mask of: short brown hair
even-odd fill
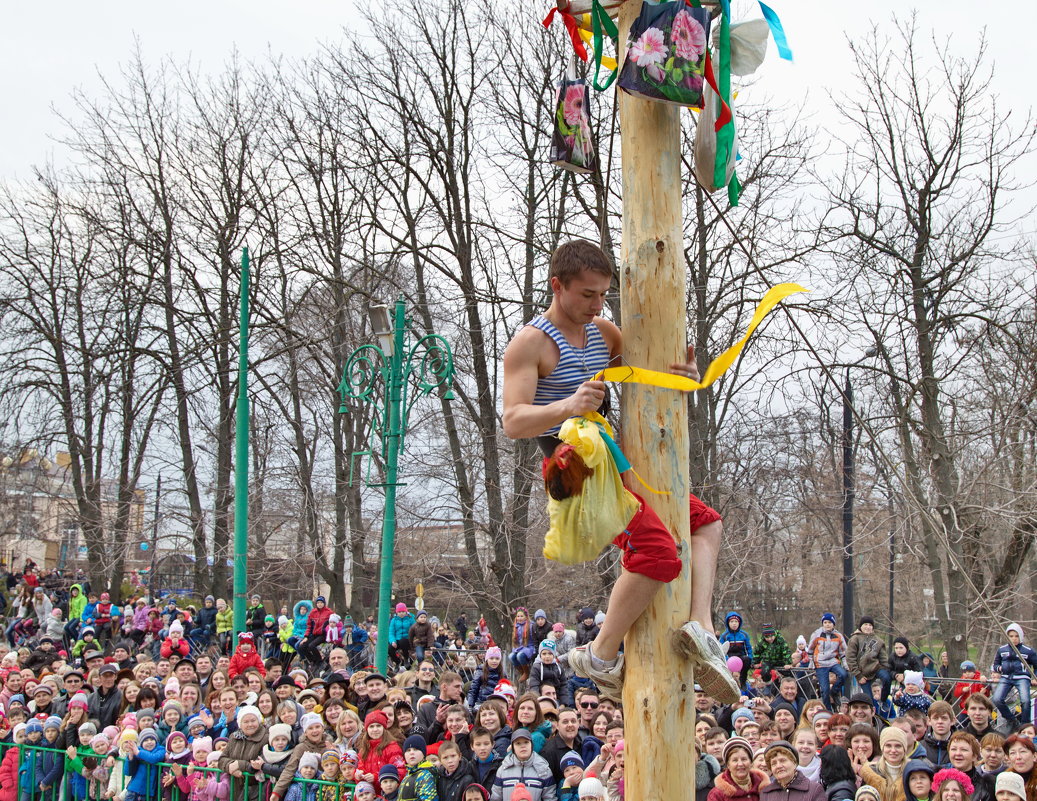
[[[567,286],[576,277],[585,270],[610,277],[614,275],[612,262],[600,247],[586,240],[574,239],[559,245],[552,255],[549,274],[550,278],[558,277],[563,286]]]
[[[439,746],[438,753],[441,757],[444,753],[455,752],[460,753],[460,749],[454,740],[444,740]]]
[[[973,692],[966,697],[965,702],[965,709],[974,702],[981,704],[987,711],[992,713],[994,710],[994,705],[990,698],[981,692]]]
[[[950,718],[953,720],[955,716],[953,710],[953,709],[949,703],[943,700],[937,700],[932,703],[928,710],[928,717],[932,718],[936,716],[942,716]]]
[[[954,743],[960,741],[966,742],[970,747],[976,760],[980,758],[980,744],[974,735],[964,731],[957,731],[951,735],[948,741],[948,748]]]

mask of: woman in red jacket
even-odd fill
[[[401,781],[406,773],[406,769],[400,744],[395,739],[388,729],[388,719],[383,712],[376,710],[367,714],[364,723],[364,731],[361,735],[357,748],[359,760],[355,775],[355,781],[367,781],[373,784],[377,779],[379,772],[384,765],[390,764],[397,768]]]

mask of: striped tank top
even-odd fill
[[[608,346],[597,325],[591,322],[585,325],[586,346],[582,348],[574,347],[550,321],[541,315],[530,321],[529,325],[548,334],[559,348],[560,358],[554,370],[547,376],[538,379],[533,405],[545,405],[572,396],[582,383],[607,366],[610,358]],[[543,433],[550,435],[556,434],[560,429],[560,423]]]

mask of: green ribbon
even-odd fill
[[[734,174],[730,182],[727,179],[727,167],[732,155],[735,137],[735,122],[733,114],[731,120],[716,133],[716,156],[714,168],[714,185],[718,187],[727,185],[729,201],[732,206],[737,206],[740,193],[740,185]],[[719,41],[719,92],[721,100],[730,106],[732,101],[731,90],[730,20],[728,14],[722,14]]]
[[[594,75],[592,85],[598,92],[607,90],[618,76],[620,66],[617,59],[617,69],[612,70],[607,80],[603,84],[599,80],[599,72],[602,67],[603,43],[603,34],[607,34],[616,48],[618,57],[618,28],[598,0],[592,0],[591,14],[595,65]]]

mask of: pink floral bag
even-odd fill
[[[706,56],[710,25],[710,14],[706,9],[690,7],[683,0],[655,3],[645,0],[639,15],[632,25],[629,33],[627,50],[618,81],[619,86],[629,93],[643,98],[701,109]]]
[[[571,63],[565,79],[560,82],[556,97],[556,108],[554,117],[552,143],[552,164],[576,173],[591,173],[597,169],[597,158],[590,127],[590,92],[586,81],[575,76],[575,65]]]

